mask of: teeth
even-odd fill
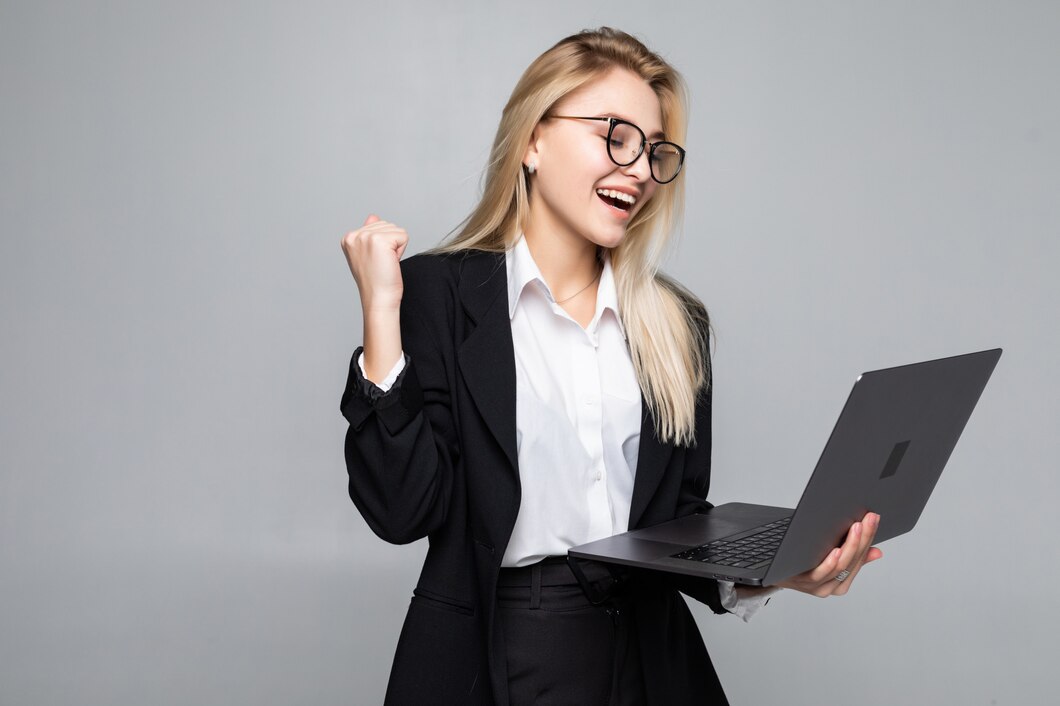
[[[620,200],[631,205],[635,204],[636,200],[636,197],[625,193],[614,190],[601,189],[597,189],[598,194],[611,198]]]

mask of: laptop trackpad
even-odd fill
[[[661,558],[670,556],[685,549],[685,545],[636,538],[628,534],[617,535],[598,542],[606,546],[600,554],[599,558],[606,561],[609,557],[635,562],[651,562]],[[591,552],[593,544],[579,548]]]
[[[794,512],[790,508],[786,508],[738,503],[730,503],[713,508],[706,513],[691,515],[631,533],[637,539],[676,544],[684,547],[701,545],[764,524],[789,516]]]

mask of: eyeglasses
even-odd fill
[[[588,117],[557,115],[549,115],[545,117],[561,119],[602,121],[610,123],[606,143],[609,158],[617,165],[624,167],[633,164],[643,153],[647,145],[649,150],[649,163],[651,175],[656,182],[663,184],[673,181],[679,175],[686,154],[684,149],[675,143],[667,141],[648,142],[644,132],[633,123],[614,117]]]

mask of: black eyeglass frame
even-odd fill
[[[650,175],[653,180],[660,184],[666,184],[675,180],[682,170],[686,154],[685,149],[673,142],[665,141],[649,142],[642,129],[635,124],[619,118],[598,116],[594,117],[557,115],[545,115],[546,118],[577,120],[606,121],[610,123],[606,143],[607,153],[612,162],[618,166],[625,167],[633,164],[641,157],[647,145]],[[611,142],[614,129],[619,124],[629,125],[637,131],[641,136],[640,148],[634,158],[627,162],[623,163],[616,159],[612,153]],[[676,149],[680,157],[678,167],[673,177],[665,181],[660,180],[655,174],[652,160],[655,150],[660,145],[669,145]]]

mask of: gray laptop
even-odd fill
[[[916,523],[1002,353],[1000,348],[864,373],[856,381],[796,509],[730,502],[698,514],[570,548],[571,557],[757,585],[771,585],[818,565],[833,547],[840,546],[850,525],[870,510],[881,515],[875,543],[909,532]]]

